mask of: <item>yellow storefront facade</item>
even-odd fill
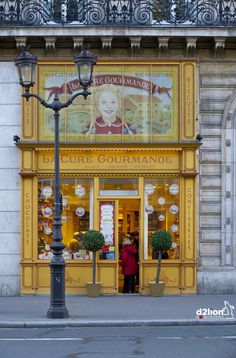
[[[105,237],[105,245],[97,255],[97,281],[102,282],[102,293],[122,293],[123,279],[120,267],[120,253],[123,239],[126,235],[135,237],[139,251],[139,272],[136,283],[136,292],[149,295],[149,283],[156,275],[157,258],[150,245],[152,232],[163,228],[171,233],[173,241],[172,249],[163,257],[161,277],[166,283],[165,294],[196,293],[196,179],[198,171],[198,145],[196,141],[195,86],[195,76],[196,64],[190,61],[166,62],[108,62],[98,63],[89,102],[78,100],[70,111],[65,111],[61,117],[60,140],[60,163],[62,206],[63,241],[66,246],[63,256],[66,262],[66,294],[87,294],[86,284],[92,277],[92,256],[81,246],[80,235],[90,229],[101,230]],[[51,115],[34,101],[23,103],[23,123],[22,140],[19,145],[21,152],[21,204],[22,208],[21,225],[21,294],[42,294],[50,292],[50,274],[49,265],[51,257],[50,247],[53,230],[53,189],[54,159],[53,128]],[[37,92],[49,101],[53,93],[58,93],[63,100],[79,89],[75,80],[71,64],[64,62],[57,63],[41,62],[39,66]],[[112,106],[116,106],[116,119],[110,125],[103,119],[113,111]],[[102,106],[107,106],[105,112],[103,117]]]

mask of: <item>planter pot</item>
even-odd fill
[[[93,284],[92,282],[88,282],[86,286],[87,286],[87,290],[89,298],[90,297],[97,297],[101,295],[101,283],[97,283]]]
[[[151,282],[149,283],[150,291],[151,295],[155,297],[158,297],[163,296],[164,291],[165,287],[165,283],[163,282],[155,283],[157,282]]]

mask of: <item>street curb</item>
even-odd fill
[[[230,320],[225,319],[219,320],[209,319],[201,320],[197,319],[193,320],[138,320],[132,320],[128,321],[126,320],[86,321],[73,321],[59,320],[55,320],[39,321],[0,321],[0,328],[44,328],[59,327],[63,328],[70,327],[129,327],[162,326],[197,326],[236,325],[236,319]]]

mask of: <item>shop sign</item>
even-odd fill
[[[185,220],[186,224],[185,226],[186,238],[186,257],[190,260],[193,256],[193,249],[194,231],[193,218],[194,214],[193,203],[193,185],[190,180],[189,180],[187,184],[186,185],[186,192],[185,207],[186,213],[185,211],[186,216]]]
[[[26,244],[29,245],[31,236],[31,199],[30,199],[31,197],[29,192],[26,192],[25,197],[25,207],[24,224],[24,229],[26,241]]]
[[[106,246],[107,245],[114,245],[114,206],[113,202],[105,202],[100,204],[100,229],[104,236]]]
[[[164,151],[156,151],[150,150],[149,152],[137,151],[134,152],[130,151],[115,151],[111,152],[100,151],[92,152],[83,151],[79,153],[67,151],[61,151],[60,160],[60,166],[61,170],[75,169],[81,172],[81,170],[90,172],[109,171],[139,172],[145,172],[154,173],[166,170],[179,170],[179,151],[177,150],[172,152]],[[39,152],[39,170],[45,170],[51,168],[54,162],[53,154],[49,152],[44,152],[43,150]],[[154,187],[149,184],[146,189],[149,196],[153,193]],[[78,195],[84,195],[84,191],[83,188],[78,191]]]

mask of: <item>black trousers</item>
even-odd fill
[[[134,293],[135,291],[135,275],[124,275],[124,282],[123,293]]]

